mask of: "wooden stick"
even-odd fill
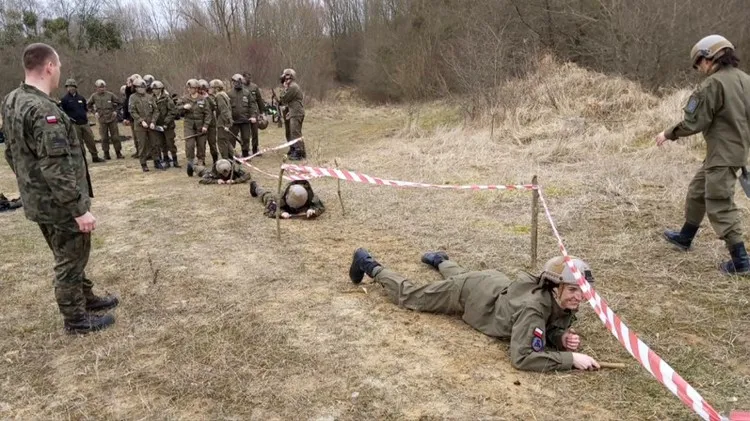
[[[283,179],[283,175],[285,170],[283,166],[286,162],[287,158],[286,154],[282,159],[282,165],[280,170],[278,184],[276,200],[277,207],[276,208],[277,237],[279,241],[281,238],[280,223],[280,217],[281,211],[280,206],[281,200],[281,191]]]
[[[342,215],[346,217],[346,211],[344,205],[344,204],[341,193],[341,181],[338,177],[337,180],[337,193],[340,203],[342,210]],[[338,169],[339,165],[337,157],[334,161],[336,166],[336,169]]]
[[[539,195],[538,190],[532,190],[531,223],[531,267],[532,271],[536,269],[538,254],[537,256],[538,248],[538,224],[539,202]],[[532,184],[537,186],[538,180],[537,175],[532,176]]]
[[[601,368],[616,369],[623,369],[628,368],[628,365],[624,363],[604,362],[598,362]]]

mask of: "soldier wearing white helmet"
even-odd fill
[[[682,250],[689,249],[703,219],[707,216],[715,232],[724,241],[732,259],[718,265],[720,272],[726,275],[750,275],[750,261],[744,243],[740,211],[734,203],[734,191],[739,171],[744,172],[750,150],[750,77],[738,68],[739,62],[733,44],[721,35],[710,35],[697,42],[690,51],[691,66],[707,77],[690,97],[684,109],[684,119],[656,136],[656,142],[659,147],[667,141],[702,133],[707,145],[706,157],[689,186],[685,206],[685,223],[680,231],[664,231],[665,239]]]
[[[212,158],[212,163],[214,163],[218,160],[217,139],[216,111],[217,107],[215,96],[210,91],[210,85],[205,79],[199,79],[200,92],[205,98],[210,116],[210,121],[207,133],[207,142],[209,151]]]
[[[126,85],[125,98],[123,104],[123,124],[127,126],[132,123],[132,116],[130,115],[129,108],[130,110],[129,104],[131,95],[135,93],[135,88],[133,85],[134,80],[141,79],[141,77],[139,74],[133,74],[126,79]],[[138,144],[134,139],[135,152],[130,156],[133,158],[139,158],[139,153]]]
[[[91,109],[95,113],[95,117],[98,121],[99,133],[105,160],[111,160],[110,149],[110,141],[112,142],[117,159],[122,159],[124,158],[121,152],[121,140],[117,123],[117,111],[122,104],[119,98],[113,93],[107,90],[107,86],[104,80],[100,79],[95,82],[96,92],[92,94],[88,101]]]
[[[155,79],[151,85],[153,98],[155,105],[154,116],[150,127],[157,140],[157,148],[161,155],[161,161],[166,168],[173,166],[176,168],[181,168],[177,158],[177,149],[175,143],[175,119],[178,113],[177,108],[172,99],[166,91],[163,83]],[[170,159],[169,153],[173,158]]]
[[[218,79],[214,79],[209,83],[210,87],[210,93],[214,98],[216,102],[216,109],[215,113],[217,130],[217,146],[218,152],[223,159],[233,159],[236,141],[234,137],[231,133],[232,119],[232,111],[229,97],[224,89],[224,83]]]
[[[249,98],[252,103],[251,105],[256,115],[255,121],[251,120],[251,137],[252,153],[255,154],[259,151],[259,130],[263,130],[267,127],[268,123],[265,117],[264,113],[266,109],[266,104],[262,96],[258,85],[252,82],[250,72],[246,71],[242,73],[244,87],[249,93]]]
[[[154,121],[154,111],[156,107],[154,101],[153,97],[146,92],[148,85],[143,79],[137,79],[132,82],[137,92],[130,97],[129,110],[133,120],[133,133],[140,152],[139,157],[141,166],[143,172],[148,172],[147,159],[153,159],[155,168],[162,170],[166,169],[162,164],[160,158],[160,152],[157,146],[158,140],[155,133],[151,128]]]
[[[232,115],[233,123],[231,129],[234,136],[239,138],[241,145],[241,152],[243,157],[250,156],[250,141],[252,130],[252,125],[257,122],[258,114],[257,106],[250,92],[244,85],[245,79],[241,74],[234,74],[231,79],[233,87],[228,93],[232,110]]]
[[[580,337],[570,328],[584,296],[576,278],[562,257],[551,258],[545,265],[542,273],[536,276],[520,271],[515,280],[496,270],[470,271],[450,260],[445,252],[430,252],[423,255],[421,261],[438,270],[445,280],[417,286],[398,273],[382,266],[364,249],[360,248],[355,251],[349,273],[350,279],[356,284],[361,282],[365,274],[384,287],[391,301],[403,308],[421,312],[461,315],[464,322],[488,336],[510,340],[510,361],[515,368],[529,371],[588,370],[599,369],[599,364],[590,356],[577,352],[580,347]],[[571,257],[571,261],[580,277],[592,284],[594,280],[589,266],[579,258]]]
[[[203,166],[195,166],[193,171],[200,177],[199,184],[234,184],[245,183],[251,179],[251,174],[238,165],[227,159],[219,159],[210,168]],[[187,174],[192,177],[192,171]]]
[[[287,184],[280,198],[277,198],[275,194],[257,185],[257,182],[253,181],[250,184],[250,193],[252,197],[258,197],[263,204],[265,209],[264,214],[269,217],[274,218],[276,215],[276,208],[280,206],[281,218],[286,219],[296,217],[313,218],[319,216],[325,211],[325,207],[323,203],[314,192],[309,182],[305,180],[296,180]]]
[[[197,79],[189,79],[186,84],[188,90],[188,94],[182,97],[178,102],[178,109],[183,115],[183,134],[185,141],[185,146],[188,174],[192,173],[197,153],[198,164],[205,167],[206,135],[211,119],[207,102],[204,96],[199,91],[200,85]]]
[[[296,73],[292,68],[287,68],[281,73],[280,80],[283,90],[279,98],[280,105],[282,106],[282,111],[285,127],[287,141],[302,138],[302,125],[304,120],[305,114],[303,102],[304,95],[296,80]],[[299,160],[306,159],[306,151],[304,141],[302,140],[291,146],[288,154],[290,160]]]
[[[147,85],[147,93],[150,94],[152,93],[152,88],[151,86],[155,79],[153,75],[148,74],[143,77],[143,79]]]

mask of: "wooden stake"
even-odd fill
[[[346,217],[346,213],[341,193],[341,179],[337,177],[337,193],[340,203],[342,210],[342,215]],[[335,163],[336,169],[339,169],[339,165],[337,157],[334,161]]]
[[[537,265],[538,239],[538,224],[539,202],[539,195],[538,190],[532,190],[531,223],[531,267],[532,271],[536,269]],[[537,174],[532,177],[532,184],[536,186],[538,182]]]
[[[281,191],[283,179],[283,175],[285,170],[283,167],[287,160],[287,156],[285,154],[282,160],[282,166],[280,170],[278,184],[276,200],[277,207],[276,208],[277,237],[279,241],[281,238],[280,223],[280,217],[281,211],[280,206],[281,200]]]
[[[628,365],[624,363],[601,362],[600,362],[599,363],[599,364],[601,368],[615,369],[623,369],[628,368]]]

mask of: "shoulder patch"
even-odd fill
[[[544,348],[543,342],[541,338],[536,336],[535,335],[532,339],[531,346],[534,352],[541,352]]]
[[[57,124],[58,122],[58,120],[56,116],[52,115],[45,117],[48,124]]]
[[[684,110],[688,113],[694,113],[697,109],[700,102],[697,96],[693,95],[694,96],[691,96]]]

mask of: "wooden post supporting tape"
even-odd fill
[[[538,224],[539,202],[539,193],[537,189],[532,190],[531,223],[531,270],[535,271],[537,267],[538,235]],[[532,184],[537,187],[538,184],[538,179],[536,174],[532,178]]]
[[[342,210],[342,215],[346,217],[346,213],[341,193],[341,179],[337,177],[337,193],[340,203]],[[336,169],[339,169],[339,165],[337,157],[334,161],[336,166]]]
[[[280,205],[281,201],[281,190],[283,181],[283,177],[285,169],[282,165],[286,163],[287,159],[286,155],[284,155],[279,175],[277,191],[276,200],[276,213],[275,218],[276,216],[277,230],[277,239],[281,239],[280,223],[281,207]]]
[[[601,368],[615,369],[624,369],[628,367],[627,364],[623,363],[603,362],[599,362],[599,364]]]

